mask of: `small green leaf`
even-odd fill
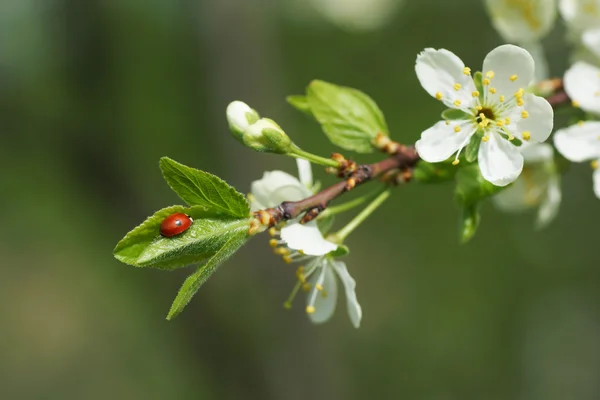
[[[456,173],[459,168],[449,163],[429,163],[422,160],[418,162],[413,171],[413,176],[416,181],[422,183],[433,183],[447,181],[453,179]]]
[[[456,109],[447,109],[443,111],[441,115],[444,120],[466,120],[471,118],[472,116],[462,110]]]
[[[248,216],[250,211],[247,201],[244,195],[240,193],[221,179],[209,173],[185,166],[167,157],[163,157],[160,161],[160,167],[165,179],[169,185],[184,201],[190,205],[198,205],[203,206],[213,211],[234,217],[240,218],[244,218]]]
[[[198,268],[196,272],[191,275],[185,280],[174,301],[167,316],[167,320],[171,320],[181,313],[185,307],[190,301],[202,285],[222,263],[232,256],[247,240],[247,236],[245,232],[239,231],[230,236],[230,237],[210,259],[203,265]]]
[[[482,81],[482,73],[478,70],[473,76],[473,78],[476,88],[479,93],[479,98],[482,103],[483,101],[484,95],[484,91]]]
[[[295,108],[300,111],[312,117],[313,115],[309,104],[306,96],[302,95],[291,95],[286,98],[286,101]]]
[[[191,227],[183,233],[174,237],[166,237],[158,236],[144,248],[135,262],[135,266],[148,267],[160,267],[166,264],[171,268],[202,262],[211,257],[233,236],[237,236],[240,232],[247,236],[250,219],[208,218],[195,219]]]
[[[489,197],[503,189],[503,187],[496,186],[485,180],[481,174],[478,164],[472,164],[458,169],[456,176],[456,180],[457,184],[455,194],[455,199],[458,205],[463,206],[469,206],[477,203],[481,200]]]
[[[469,162],[473,162],[477,159],[478,153],[480,146],[484,133],[480,128],[479,130],[472,135],[468,144],[465,150],[465,159]]]
[[[375,102],[367,95],[355,89],[336,85],[322,81],[314,80],[307,89],[307,99],[310,109],[328,137],[334,144],[345,149],[363,153],[373,152],[374,147],[372,143],[378,133],[388,134],[388,129],[383,114]]]
[[[196,221],[203,218],[216,217],[216,215],[208,211],[203,207],[197,206],[189,208],[182,206],[171,206],[158,211],[153,215],[149,217],[141,224],[128,233],[116,246],[113,252],[114,256],[120,261],[129,265],[140,266],[137,261],[140,256],[154,240],[160,237],[160,225],[165,218],[174,213],[183,213],[189,215]],[[163,269],[171,269],[185,266],[195,262],[182,259],[174,263],[164,262],[151,266]]]
[[[479,205],[480,204],[476,203],[463,207],[460,218],[459,231],[460,240],[463,244],[469,241],[474,235],[479,225],[480,221]]]

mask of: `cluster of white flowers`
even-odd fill
[[[338,290],[336,274],[344,286],[347,302],[348,314],[353,325],[358,328],[362,317],[362,310],[356,298],[355,289],[356,283],[349,273],[344,262],[334,259],[330,253],[338,249],[338,245],[325,239],[315,220],[301,225],[298,218],[285,224],[281,229],[273,228],[269,230],[272,237],[270,243],[276,253],[282,256],[284,262],[301,264],[296,269],[297,282],[285,306],[289,308],[294,297],[300,289],[307,292],[306,312],[313,323],[321,323],[330,319],[336,307]],[[282,171],[265,172],[263,178],[252,183],[249,197],[252,211],[278,206],[282,201],[298,201],[312,195],[313,183],[311,167],[309,161],[297,159],[299,179]]]

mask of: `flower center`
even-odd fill
[[[477,123],[480,123],[487,119],[488,120],[495,120],[495,115],[492,109],[491,109],[487,107],[483,107],[482,109],[478,111],[478,114],[476,118]]]

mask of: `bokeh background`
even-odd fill
[[[181,316],[171,323],[163,319],[188,270],[168,272],[128,267],[112,258],[112,249],[125,233],[159,208],[181,202],[162,180],[157,161],[162,155],[219,175],[243,192],[266,170],[281,169],[295,174],[293,159],[249,152],[229,136],[224,113],[227,103],[239,98],[280,123],[300,146],[327,156],[333,149],[317,125],[284,103],[285,95],[302,93],[309,80],[317,78],[362,89],[383,108],[395,139],[409,144],[437,119],[441,108],[420,87],[414,73],[414,58],[423,47],[449,48],[475,69],[488,51],[501,43],[480,1],[308,0],[4,0],[0,2],[0,204],[2,226],[0,230],[0,398],[5,399],[494,399],[600,399],[600,253],[598,249],[599,201],[593,197],[589,166],[573,166],[565,175],[562,212],[549,228],[537,233],[533,228],[534,214],[506,215],[485,204],[481,228],[472,242],[460,247],[457,236],[458,211],[452,202],[452,184],[404,186],[348,240],[352,253],[347,259],[364,312],[361,328],[355,331],[346,316],[343,298],[332,321],[316,327],[307,320],[301,298],[289,312],[281,306],[294,284],[294,270],[271,253],[266,238],[256,237],[212,277]],[[568,55],[560,24],[545,41],[553,75],[565,70]],[[377,158],[371,155],[355,157],[363,163]],[[325,184],[333,179],[318,171]]]

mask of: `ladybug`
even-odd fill
[[[160,226],[160,235],[164,237],[172,237],[180,234],[189,229],[193,222],[193,219],[188,215],[181,213],[174,213],[165,218],[162,222]]]

